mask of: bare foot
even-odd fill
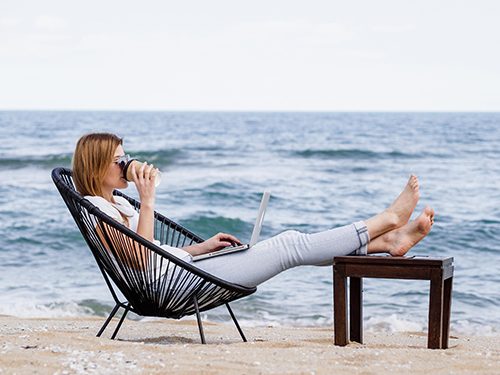
[[[434,221],[434,210],[430,207],[426,207],[419,217],[400,228],[389,232],[383,235],[383,239],[386,244],[386,248],[392,256],[403,256],[430,232]]]
[[[419,187],[418,178],[412,174],[409,179],[404,189],[391,205],[386,211],[394,217],[397,224],[396,228],[402,227],[403,225],[407,224],[416,206],[420,196],[419,193]]]

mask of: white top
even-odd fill
[[[129,228],[135,232],[137,232],[139,218],[139,214],[129,202],[124,198],[120,196],[113,196],[116,203],[112,203],[100,196],[87,196],[83,197],[100,209],[104,213],[124,225],[128,226],[120,213],[127,217],[130,225]],[[153,240],[153,243],[177,257],[190,263],[193,257],[187,252],[185,250],[167,245],[160,245],[159,240]]]

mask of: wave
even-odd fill
[[[444,154],[416,153],[409,153],[397,151],[383,152],[377,152],[364,149],[322,149],[318,150],[310,149],[305,149],[307,150],[293,151],[292,150],[291,155],[296,157],[309,158],[341,159],[408,159],[430,157],[435,157],[442,158],[446,156]]]
[[[433,157],[442,158],[447,156],[443,154],[419,153],[407,153],[398,151],[384,152],[378,152],[362,149],[326,149],[320,150],[306,149],[308,150],[293,151],[289,153],[292,157],[311,158],[334,159],[352,159],[356,160],[369,159],[403,159]],[[61,153],[59,154],[30,155],[15,157],[17,156],[0,156],[0,169],[4,170],[25,168],[30,167],[35,167],[48,169],[60,166],[69,168],[71,165],[72,153]],[[155,150],[128,150],[127,152],[134,158],[147,161],[161,167],[172,165],[180,158],[184,157],[185,150],[175,149]]]
[[[113,304],[91,299],[76,301],[62,301],[39,304],[28,301],[17,301],[3,305],[0,309],[1,315],[25,318],[69,318],[92,317],[106,317],[111,311]],[[238,319],[241,325],[248,327],[278,327],[282,326],[301,327],[330,327],[333,323],[331,316],[312,314],[308,316],[288,315],[273,313],[263,310],[257,310],[249,314],[242,311],[237,311]],[[376,333],[409,332],[426,334],[427,324],[426,319],[406,319],[397,314],[385,315],[377,314],[366,319],[365,323],[365,330]],[[496,336],[499,332],[498,327],[476,319],[458,319],[451,322],[451,329],[455,334],[466,335]],[[232,324],[225,311],[215,309],[201,313],[203,319],[213,322]],[[136,321],[145,321],[156,320],[161,318],[136,316],[130,313],[126,318]],[[194,317],[185,317],[184,320],[192,320]],[[116,318],[120,317],[122,312],[118,312]]]
[[[28,156],[16,157],[10,156],[4,157],[0,157],[0,169],[17,169],[30,167],[47,168],[54,168],[59,166],[64,167],[70,167],[71,165],[72,153],[65,153],[61,154],[52,154],[44,155]]]
[[[58,301],[46,303],[33,303],[26,300],[17,300],[7,304],[6,304],[0,308],[0,314],[19,317],[28,318],[36,317],[39,318],[66,317],[99,316],[106,316],[111,309],[111,305],[108,305],[97,302],[90,304],[86,301],[82,301],[78,302],[74,301]]]
[[[195,188],[188,188],[183,190],[180,194],[182,198],[189,199],[190,205],[197,206],[200,204],[204,207],[209,201],[211,205],[217,206],[242,207],[254,209],[260,200],[262,193],[249,190],[247,185],[235,182],[218,182]]]
[[[47,169],[58,167],[63,167],[70,168],[72,159],[73,153],[62,153],[60,154],[55,154],[35,155],[15,157],[16,156],[0,156],[0,170],[8,170],[32,167]],[[141,150],[127,152],[133,157],[138,159],[147,161],[161,167],[167,166],[173,164],[178,157],[182,154],[182,151],[178,149],[168,149],[166,150],[161,150],[149,151]]]
[[[239,236],[243,233],[248,233],[251,229],[251,225],[248,223],[240,219],[236,219],[218,216],[215,217],[199,216],[197,217],[189,218],[182,221],[182,225],[188,228],[203,238],[207,238],[219,232],[224,232]]]
[[[179,149],[166,149],[164,150],[127,150],[127,153],[131,155],[132,157],[142,161],[147,161],[148,163],[152,163],[158,166],[166,166],[174,164],[175,160],[181,157],[183,153],[183,151]]]

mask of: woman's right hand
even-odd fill
[[[222,233],[220,232],[207,240],[198,245],[201,246],[203,253],[216,251],[229,246],[236,245],[241,245],[242,243],[238,238],[230,234]]]
[[[152,165],[154,164],[148,165],[145,161],[137,171],[136,164],[132,164],[133,170],[132,176],[140,197],[141,206],[145,205],[153,208],[155,201],[155,176],[158,170]]]

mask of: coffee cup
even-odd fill
[[[133,170],[139,171],[142,166],[144,163],[139,161],[135,159],[130,159],[124,167],[123,170],[123,174],[126,180],[130,182],[133,182]],[[154,168],[153,168],[151,172],[155,179],[155,187],[156,187],[160,184],[161,180],[161,173],[158,169]]]

